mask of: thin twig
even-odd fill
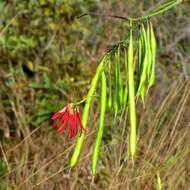
[[[77,18],[80,18],[86,16],[92,16],[107,17],[119,19],[126,20],[128,21],[130,19],[127,17],[120,16],[116,15],[106,14],[91,12],[87,12],[89,13],[85,13],[83,14],[78,16]]]

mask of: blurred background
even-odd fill
[[[91,107],[87,136],[77,168],[70,170],[69,164],[75,142],[64,135],[58,135],[51,129],[49,119],[53,113],[57,111],[69,102],[80,101],[87,94],[90,81],[94,74],[100,59],[112,46],[129,35],[128,23],[123,20],[104,17],[97,17],[87,16],[79,19],[76,17],[86,12],[97,12],[103,14],[109,14],[127,17],[137,17],[145,14],[163,1],[154,0],[146,1],[107,0],[102,1],[98,0],[32,0],[28,1],[20,0],[0,0],[0,7],[0,143],[0,189],[10,190],[15,189],[20,190],[39,189],[43,190],[96,189],[119,189],[128,190],[138,189],[159,190],[159,181],[161,181],[163,189],[186,190],[190,187],[190,81],[190,2],[187,1],[161,15],[151,19],[153,24],[158,44],[156,74],[156,83],[146,98],[145,107],[138,103],[138,144],[137,159],[134,167],[128,157],[128,130],[127,115],[119,117],[115,122],[111,114],[106,114],[106,126],[103,140],[101,156],[98,166],[96,177],[92,179],[91,166],[92,147],[98,122],[99,105],[96,99]]]

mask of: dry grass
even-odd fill
[[[190,161],[190,122],[189,118],[190,112],[190,81],[178,81],[170,87],[166,96],[160,102],[156,102],[157,90],[155,89],[152,94],[146,101],[151,103],[144,109],[140,107],[139,116],[138,141],[138,149],[135,164],[129,159],[128,146],[128,131],[125,117],[119,119],[115,124],[116,126],[107,126],[107,131],[112,130],[112,138],[105,141],[102,150],[101,159],[98,166],[98,172],[97,177],[93,178],[90,171],[91,147],[94,137],[94,129],[97,124],[96,122],[98,113],[91,113],[91,126],[93,130],[89,130],[87,140],[84,146],[82,155],[77,167],[71,171],[69,167],[70,154],[74,146],[74,142],[70,142],[62,136],[58,136],[49,128],[47,123],[34,130],[19,143],[3,143],[4,159],[7,160],[8,169],[4,177],[7,183],[7,189],[13,189],[17,190],[24,189],[115,189],[155,189],[156,183],[156,175],[159,174],[164,188],[184,190],[189,188],[190,182],[190,173],[189,169]]]

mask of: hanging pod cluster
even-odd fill
[[[123,77],[125,79],[126,77],[127,76],[123,76],[121,72],[123,67],[120,66],[122,66],[121,61],[121,53],[124,48],[123,48],[122,44],[119,44],[115,47],[114,47],[110,53],[110,57],[108,65],[108,72],[109,78],[108,85],[109,89],[108,96],[108,110],[115,113],[115,115],[116,115],[121,112],[125,107],[126,109],[127,95],[124,90],[127,85],[127,84],[125,80],[123,81]]]
[[[98,160],[101,150],[101,145],[104,129],[104,123],[106,110],[113,112],[117,116],[128,108],[130,128],[129,143],[131,157],[134,161],[136,150],[136,129],[137,125],[136,116],[136,102],[138,95],[144,103],[145,96],[149,88],[154,84],[155,80],[156,47],[156,40],[151,22],[148,19],[145,24],[141,23],[137,40],[138,43],[134,43],[132,20],[130,20],[130,32],[129,39],[114,46],[103,58],[100,63],[92,80],[83,111],[82,118],[83,126],[86,130],[89,113],[89,110],[95,93],[99,90],[100,92],[100,107],[99,124],[93,149],[92,162],[92,173],[95,174]],[[85,132],[82,135],[78,137],[73,155],[71,159],[71,167],[75,166],[78,160],[85,137]],[[134,59],[135,55],[137,55],[139,59]],[[100,88],[96,87],[100,84]]]
[[[154,84],[155,80],[155,73],[156,53],[156,41],[153,28],[151,22],[149,22],[148,19],[146,25],[146,30],[144,24],[141,24],[140,29],[140,33],[138,43],[138,81],[137,92],[137,96],[140,96],[144,104],[144,100],[145,94],[152,85]]]

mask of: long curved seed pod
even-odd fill
[[[156,9],[155,9],[150,13],[155,13],[164,9],[176,2],[176,0],[169,0],[169,1],[159,5]]]
[[[138,63],[139,61],[138,66],[138,83],[140,83],[141,76],[143,69],[143,63],[145,58],[146,60],[146,50],[145,43],[144,34],[142,29],[142,25],[140,28],[140,35],[138,43],[139,44],[138,51]],[[145,88],[145,86],[142,86],[142,88],[140,94],[141,98],[143,102],[144,105]]]
[[[134,77],[134,68],[133,47],[132,27],[132,23],[131,22],[130,37],[130,38],[128,50],[128,82],[129,100],[129,108],[130,126],[130,152],[132,159],[133,161],[134,159],[134,158],[136,150],[136,111],[135,98],[135,94]]]
[[[117,74],[118,80],[117,78],[118,84],[118,100],[120,107],[122,107],[123,101],[123,91],[122,80],[120,70],[121,69],[120,66],[120,45],[117,50],[117,59],[116,64],[117,70]]]
[[[143,68],[143,63],[145,56],[146,51],[145,42],[143,30],[142,27],[143,27],[141,24],[140,29],[140,34],[138,42],[138,81],[140,84],[140,80]]]
[[[147,70],[149,62],[148,55],[148,50],[147,37],[145,29],[143,23],[141,27],[142,31],[144,46],[145,48],[144,47],[145,52],[144,55],[145,53],[144,58],[140,69],[141,71],[140,76],[139,87],[138,85],[137,96],[139,96],[140,95],[144,103],[144,92],[143,92],[145,88],[145,84],[147,76]]]
[[[123,99],[123,108],[125,109],[127,105],[128,97],[128,76],[127,78],[128,74],[128,70],[127,66],[128,68],[127,61],[127,53],[125,47],[124,49],[124,54],[125,58],[124,56],[125,62],[125,71],[126,81],[124,90]]]
[[[148,55],[148,59],[147,74],[148,79],[150,76],[150,72],[152,65],[152,60],[151,45],[151,40],[150,27],[150,23],[147,19],[147,33],[146,31],[147,39],[147,55],[148,53],[147,57]]]
[[[108,102],[108,109],[111,110],[112,110],[112,84],[111,69],[111,59],[109,59],[108,62],[109,78],[109,87]]]
[[[104,121],[106,109],[106,85],[107,87],[106,82],[106,77],[104,72],[102,72],[101,77],[101,91],[100,108],[100,117],[99,126],[96,138],[93,152],[92,163],[92,172],[94,176],[96,172],[96,168],[99,156],[100,150],[102,139],[104,128]]]
[[[182,2],[182,0],[175,0],[174,2],[173,0],[171,4],[168,3],[167,6],[164,6],[160,9],[156,11],[151,12],[146,16],[150,17],[160,14],[168,10],[169,9],[170,9],[178,4]]]
[[[143,40],[142,35],[143,35],[140,27],[140,36],[138,42],[138,77],[140,81],[141,68],[143,59],[144,52],[143,51]]]
[[[155,80],[155,72],[156,56],[156,39],[155,37],[153,28],[151,22],[150,23],[150,37],[151,51],[152,57],[151,55],[152,59],[152,64],[150,72],[150,75],[148,83],[148,88],[149,88],[154,84]]]
[[[101,61],[98,67],[97,68],[95,75],[92,80],[90,87],[90,89],[87,95],[87,100],[86,100],[82,115],[82,123],[84,128],[86,128],[88,119],[89,111],[90,106],[93,98],[93,96],[96,90],[97,83],[104,66],[104,64],[106,61],[109,55],[106,54]],[[74,151],[74,152],[71,159],[70,166],[73,167],[75,166],[78,160],[81,150],[85,135],[83,132],[82,135],[79,137],[78,137]]]
[[[146,48],[146,56],[145,54],[146,60],[146,64],[147,62],[146,67],[148,67],[144,69],[146,69],[145,71],[146,75],[145,73],[145,79],[144,83],[145,83],[146,83],[146,79],[149,79],[150,75],[150,71],[152,66],[152,60],[151,45],[151,41],[150,26],[149,22],[147,19],[147,23],[146,38],[145,44]],[[146,92],[145,94],[145,92],[146,84],[145,84],[143,85],[140,93],[143,104],[145,105],[144,100]],[[148,90],[147,91],[148,93]]]
[[[119,87],[118,82],[119,84],[118,79],[118,67],[117,65],[118,59],[117,57],[118,55],[117,50],[114,55],[115,55],[115,60],[114,75],[115,82],[114,89],[114,93],[113,98],[114,96],[113,103],[115,115],[117,115],[119,106],[118,103],[119,105],[119,101],[118,97],[119,97],[118,93],[119,89],[118,91],[119,88],[118,85]]]

